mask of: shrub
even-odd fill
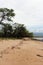
[[[33,33],[29,33],[29,32],[23,24],[18,24],[18,25],[15,29],[13,33],[13,36],[17,38],[28,37],[32,37],[33,35]]]

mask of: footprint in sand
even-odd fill
[[[38,54],[37,55],[37,56],[42,57],[43,57],[43,56],[42,56]]]
[[[43,52],[43,49],[41,49],[42,50]]]
[[[1,51],[0,53],[0,57],[1,59],[3,55],[3,51]]]
[[[20,47],[16,46],[12,46],[11,49],[15,49],[13,48],[17,49],[20,49]]]
[[[2,58],[2,55],[0,53],[0,58]]]
[[[7,48],[0,52],[0,58],[4,57],[3,56],[3,54],[8,54],[9,53],[8,49],[9,51],[9,47],[7,47]]]
[[[15,47],[16,46],[12,46],[11,49],[14,49]]]

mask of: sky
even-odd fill
[[[16,15],[14,18],[14,22],[21,23],[25,24],[30,31],[37,32],[43,32],[43,0],[0,0],[0,8],[7,8],[14,9],[14,11]]]

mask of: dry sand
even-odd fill
[[[43,65],[43,42],[39,41],[32,40],[30,39],[20,39],[22,40],[18,39],[19,40],[15,39],[17,40],[7,39],[8,40],[3,39],[5,40],[0,40],[0,65]]]

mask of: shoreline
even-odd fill
[[[31,40],[42,41],[43,43],[43,38],[34,38]]]

